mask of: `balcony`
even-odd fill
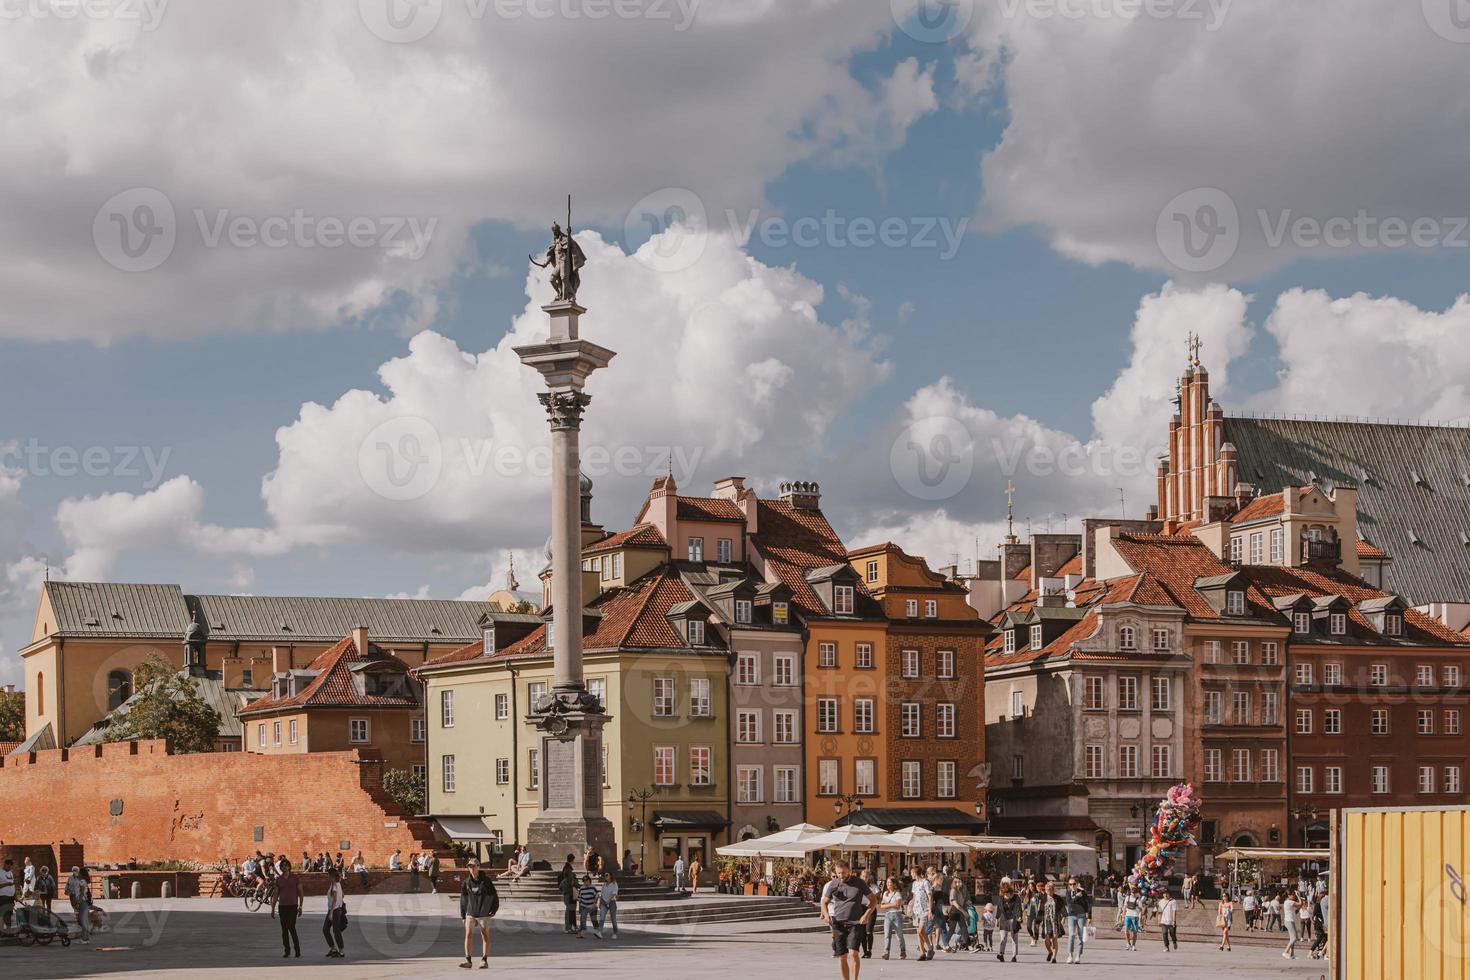
[[[1316,562],[1333,563],[1341,561],[1341,542],[1336,540],[1321,540],[1307,539],[1302,542],[1302,560],[1309,563]]]

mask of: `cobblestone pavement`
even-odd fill
[[[236,900],[108,901],[114,927],[87,945],[0,948],[0,972],[7,976],[34,978],[111,977],[248,977],[252,972],[270,970],[272,976],[390,978],[425,976],[462,976],[461,927],[452,897],[400,895],[362,898],[351,904],[346,961],[324,959],[321,900],[309,901],[300,926],[303,958],[282,959],[278,924],[264,911],[248,914]],[[570,938],[561,933],[560,909],[543,906],[504,907],[494,927],[490,971],[528,973],[539,979],[596,975],[597,980],[686,979],[715,966],[734,975],[785,978],[800,970],[804,978],[838,976],[825,934],[735,932],[717,924],[665,928],[659,931],[624,929],[618,941]],[[944,954],[930,962],[864,960],[862,977],[957,978],[1064,975],[1135,980],[1144,972],[1186,980],[1205,977],[1273,978],[1288,977],[1316,980],[1328,973],[1324,962],[1282,959],[1278,947],[1240,947],[1228,954],[1202,942],[1184,943],[1178,953],[1167,953],[1151,943],[1132,954],[1112,939],[1090,943],[1082,966],[1045,964],[1041,950],[1023,945],[1018,963],[1001,965],[990,954]]]

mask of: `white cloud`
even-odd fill
[[[1463,162],[1470,150],[1470,57],[1430,28],[1420,3],[1347,0],[1333,4],[1232,0],[1216,24],[1209,3],[1159,6],[1197,12],[1202,18],[1059,16],[1057,10],[1123,9],[1121,4],[977,3],[969,40],[975,53],[961,65],[976,96],[1004,94],[1007,124],[1002,142],[983,159],[984,212],[993,226],[1036,226],[1062,254],[1093,264],[1114,260],[1177,274],[1156,241],[1155,222],[1168,201],[1196,187],[1225,190],[1238,208],[1240,241],[1233,260],[1213,273],[1218,279],[1245,280],[1301,254],[1339,255],[1358,248],[1271,246],[1256,214],[1353,218],[1361,208],[1380,217],[1440,219],[1466,215]]]
[[[566,192],[576,193],[578,228],[601,221],[620,228],[632,204],[660,187],[690,187],[711,209],[758,207],[765,183],[796,160],[870,163],[901,143],[908,124],[933,109],[933,69],[910,60],[865,88],[849,72],[852,54],[875,47],[894,26],[884,5],[837,5],[831,0],[703,0],[685,31],[678,20],[496,17],[503,4],[445,2],[435,30],[416,43],[390,44],[367,29],[358,3],[200,2],[169,4],[154,31],[130,20],[10,18],[0,39],[0,92],[9,108],[0,124],[0,156],[8,176],[0,195],[7,220],[0,229],[0,337],[109,339],[130,334],[172,336],[224,329],[298,329],[363,318],[414,328],[431,322],[445,278],[468,261],[467,231],[492,218],[539,228],[560,212]],[[407,241],[395,218],[436,224],[422,257],[403,247],[327,247],[319,220],[373,219],[372,240]],[[285,247],[207,245],[222,214],[285,236]],[[119,252],[123,226],[130,226],[132,247],[155,243],[140,259]],[[164,195],[126,196],[98,218],[103,203],[140,186]],[[176,233],[166,258],[166,235],[144,239],[143,229],[170,226]],[[103,256],[130,268],[162,260],[152,271],[118,271]]]

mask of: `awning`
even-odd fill
[[[1217,860],[1312,860],[1329,862],[1331,857],[1330,850],[1326,849],[1255,848],[1231,848],[1216,856]]]
[[[715,811],[654,811],[651,823],[661,830],[697,829],[723,829],[730,823],[723,814]]]
[[[972,850],[986,852],[1081,854],[1096,854],[1095,847],[1073,841],[1059,840],[1038,840],[1022,838],[976,837],[957,837],[956,840],[965,844]]]
[[[436,816],[431,818],[444,837],[450,840],[468,841],[473,840],[494,840],[498,836],[486,828],[481,818],[472,816]]]
[[[987,825],[985,820],[957,808],[949,807],[926,808],[916,807],[870,807],[849,812],[837,820],[835,826],[866,825],[879,827],[886,831],[894,832],[911,826],[953,828],[965,828],[976,831],[984,829]]]

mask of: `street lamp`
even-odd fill
[[[1291,813],[1293,819],[1302,823],[1303,847],[1309,846],[1309,827],[1311,823],[1316,822],[1319,816],[1319,809],[1314,805],[1306,804],[1294,808]]]
[[[863,808],[863,799],[855,794],[838,797],[834,802],[834,812],[839,818],[844,814],[844,810],[851,814],[860,813]]]
[[[631,791],[627,801],[629,806],[630,818],[635,809],[641,808],[641,816],[631,819],[631,826],[634,832],[640,834],[640,865],[644,877],[648,876],[646,861],[647,811],[648,801],[656,795],[656,790],[650,788]]]

